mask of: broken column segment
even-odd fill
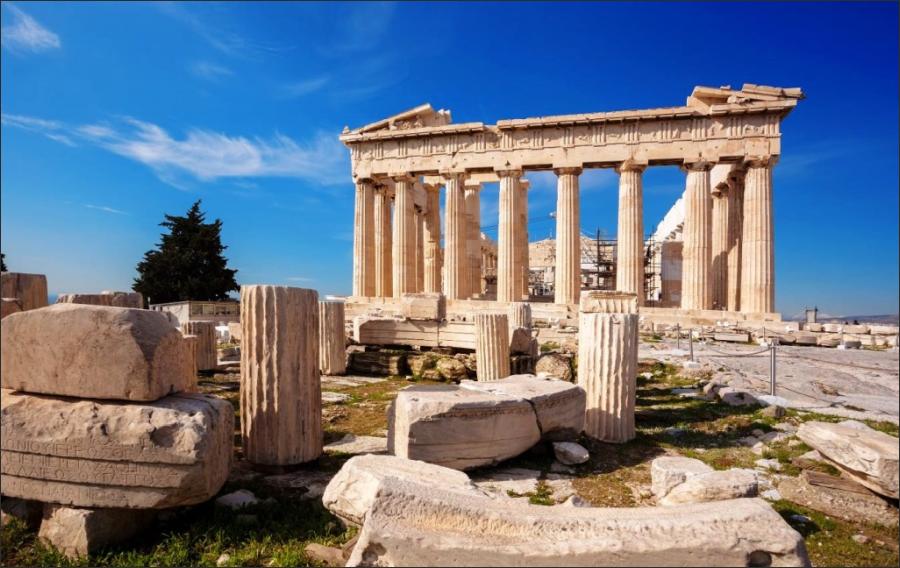
[[[188,321],[181,324],[182,332],[186,335],[193,335],[197,337],[196,358],[197,370],[202,371],[207,371],[214,370],[218,367],[217,354],[217,343],[215,325],[213,322],[201,321]]]
[[[316,291],[282,286],[246,285],[241,288],[242,347],[241,352],[241,425],[244,455],[250,461],[257,464],[277,466],[303,463],[317,458],[322,453],[321,395],[318,349],[318,295]]]
[[[477,377],[479,381],[494,381],[510,375],[508,317],[504,314],[476,313],[475,318],[476,354],[477,362]]]
[[[34,274],[10,272],[3,272],[0,276],[0,298],[16,298],[22,311],[26,311],[48,306],[48,292],[46,275],[40,274]]]
[[[319,367],[322,374],[329,375],[342,375],[346,373],[347,365],[345,318],[345,307],[343,302],[337,301],[321,301],[319,305]]]
[[[634,421],[638,348],[638,320],[636,295],[627,293],[593,291],[582,293],[579,320],[578,384],[587,392],[585,434],[602,441],[621,443],[633,439],[635,435]]]

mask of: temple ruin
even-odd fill
[[[772,170],[780,154],[781,122],[803,97],[802,90],[745,84],[741,89],[696,86],[684,106],[503,120],[491,125],[475,122],[453,124],[449,110],[434,110],[429,103],[354,130],[346,128],[339,139],[351,150],[352,176],[356,185],[353,282],[348,317],[374,306],[389,312],[405,293],[426,292],[446,294],[449,313],[466,312],[529,299],[528,233],[526,172],[551,170],[558,178],[553,302],[541,310],[547,316],[574,322],[582,281],[579,176],[587,168],[612,168],[620,175],[615,289],[636,294],[644,318],[691,318],[694,323],[731,319],[742,322],[781,321],[774,306]],[[645,291],[642,175],[647,167],[679,165],[686,173],[679,301],[675,307],[649,307]],[[487,182],[500,182],[496,268],[491,267],[480,229],[479,193]],[[444,189],[444,227],[440,227],[440,189]],[[488,270],[497,290],[485,284]]]

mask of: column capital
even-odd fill
[[[377,182],[374,178],[368,177],[360,177],[355,180],[355,185],[359,186],[362,185],[370,185],[375,186]]]
[[[691,171],[702,172],[711,170],[715,164],[707,160],[700,158],[694,158],[696,159],[684,160],[681,169],[686,172]]]
[[[764,156],[746,156],[744,159],[744,163],[745,167],[771,167],[775,165],[779,159],[779,155],[766,155]]]
[[[511,168],[509,169],[495,169],[496,175],[501,178],[513,177],[518,178],[524,174],[522,169]]]
[[[580,175],[583,170],[581,167],[567,166],[569,167],[560,167],[554,168],[554,172],[557,176],[564,175]]]
[[[527,190],[530,189],[530,182],[531,181],[526,178],[520,178],[518,181],[518,185],[519,189],[523,190]]]
[[[648,166],[647,162],[643,162],[632,159],[627,159],[615,167],[615,171],[620,174],[623,172],[627,172],[629,171],[633,172],[642,173]]]
[[[463,170],[448,170],[439,172],[439,175],[445,180],[454,180],[458,181],[462,184],[464,180],[463,179],[467,173]]]
[[[402,182],[413,183],[418,179],[409,172],[399,172],[397,173],[392,173],[388,176],[392,181],[397,182]]]
[[[481,191],[483,188],[481,182],[466,180],[464,186],[465,191],[476,191],[474,192]]]

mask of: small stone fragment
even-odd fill
[[[560,463],[567,465],[578,465],[586,462],[590,459],[589,452],[584,447],[579,444],[572,442],[553,442],[554,455]]]
[[[758,482],[756,472],[742,469],[733,469],[724,471],[716,471],[691,477],[684,482],[676,486],[663,498],[658,500],[659,504],[666,506],[724,500],[748,497],[755,497],[758,493]]]
[[[250,491],[245,489],[241,489],[218,497],[215,501],[216,505],[234,510],[241,509],[248,506],[252,506],[257,504],[261,501]]]
[[[125,541],[137,535],[154,522],[156,512],[144,510],[72,508],[48,503],[44,508],[43,517],[38,535],[42,539],[70,558],[87,555],[102,548]]]
[[[678,456],[665,456],[652,460],[651,465],[651,491],[658,499],[666,496],[676,486],[695,476],[711,472],[714,470],[701,461],[696,459]]]

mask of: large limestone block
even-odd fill
[[[414,320],[435,320],[439,321],[445,319],[446,313],[446,303],[445,296],[440,293],[403,293],[401,301],[401,313],[404,318]]]
[[[377,493],[346,566],[810,566],[803,540],[764,500],[746,499],[663,508],[650,507],[621,509],[540,506],[456,493],[397,479],[385,479]]]
[[[329,483],[324,492],[322,499],[324,506],[337,516],[348,523],[362,526],[365,516],[375,500],[376,495],[384,480],[388,478],[413,481],[430,488],[481,496],[486,494],[474,484],[465,473],[452,469],[419,461],[410,460],[394,456],[369,454],[354,457],[347,461]]]
[[[534,375],[514,375],[501,380],[490,382],[462,381],[459,387],[509,397],[520,398],[530,402],[535,412],[543,440],[560,441],[577,439],[583,429],[584,423],[586,395],[583,389],[571,383],[547,377],[538,377]]]
[[[859,483],[878,493],[894,499],[900,497],[898,470],[898,442],[896,438],[870,428],[862,423],[849,421],[838,424],[815,422],[806,422],[800,426],[797,435],[803,442],[813,448]]]
[[[46,308],[14,314],[2,320],[2,341],[0,375],[1,387],[26,392],[85,398],[148,401],[156,400],[171,393],[187,390],[194,381],[190,348],[180,332],[171,326],[163,313],[148,310],[69,304],[57,304]]]
[[[196,336],[196,368],[200,371],[208,371],[217,369],[218,365],[217,354],[217,340],[214,322],[200,321],[188,321],[181,324],[182,334]]]
[[[46,276],[41,274],[35,274],[4,272],[0,274],[0,298],[18,298],[21,309],[25,311],[48,306],[48,292]]]
[[[388,436],[389,450],[396,456],[414,460],[419,460],[461,470],[495,464],[520,454],[539,442],[541,435],[534,410],[529,402],[520,398],[449,386],[438,385],[410,387],[399,392],[389,412],[389,427]]]
[[[758,493],[758,479],[755,471],[743,469],[733,469],[722,471],[716,471],[690,476],[682,483],[672,488],[665,496],[658,500],[658,504],[666,506],[726,500],[747,497],[756,497]]]
[[[346,373],[347,364],[345,318],[345,307],[343,302],[329,301],[319,302],[319,365],[321,373],[327,375],[342,375]]]
[[[200,503],[215,495],[227,479],[233,451],[234,412],[229,402],[214,397],[196,394],[177,394],[149,403],[118,403],[29,395],[3,390],[0,399],[0,470],[4,495],[76,507],[121,508],[164,508]]]
[[[250,462],[265,465],[289,465],[312,461],[321,455],[323,446],[321,390],[319,364],[319,319],[318,296],[317,291],[291,287],[259,285],[241,287],[242,348],[241,352],[241,425],[244,455]]]
[[[98,550],[121,542],[136,536],[150,526],[155,518],[155,511],[124,509],[101,509],[73,508],[50,504],[44,506],[43,518],[38,536],[68,557],[85,556]]]
[[[664,456],[651,461],[651,491],[658,499],[664,497],[675,487],[683,483],[689,478],[714,471],[711,467],[696,459],[677,456]]]
[[[56,303],[69,303],[115,307],[138,308],[144,308],[142,293],[134,292],[105,291],[99,294],[81,294],[77,293],[63,294],[59,295]]]

